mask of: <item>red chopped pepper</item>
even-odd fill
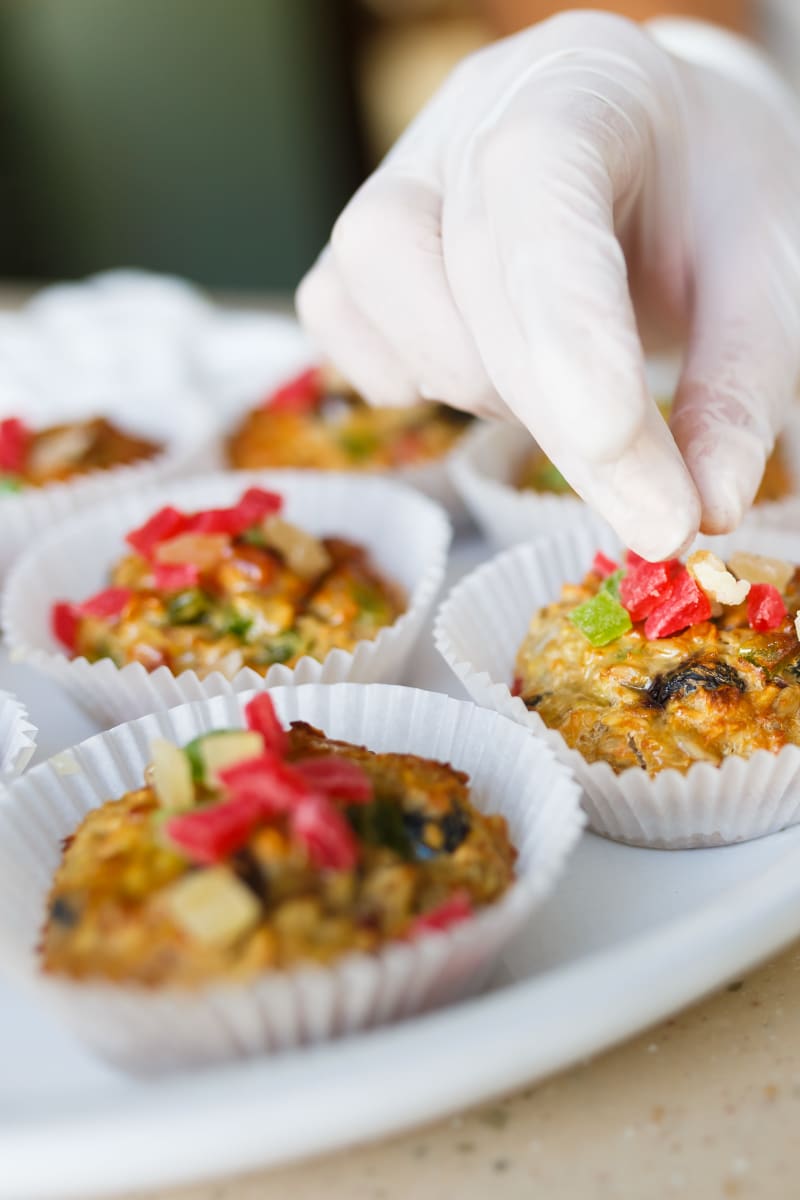
[[[747,607],[748,621],[751,628],[758,631],[770,631],[780,628],[786,620],[788,615],[785,603],[779,591],[774,585],[766,583],[752,583],[747,596]]]
[[[79,615],[75,605],[68,602],[58,602],[53,605],[51,612],[51,629],[56,639],[68,648],[72,653],[75,649],[77,632],[79,620]]]
[[[173,506],[165,506],[140,527],[127,534],[126,541],[143,557],[150,558],[158,544],[174,537],[187,530],[188,518]]]
[[[628,551],[626,562],[628,569],[626,575],[620,580],[619,591],[619,599],[635,622],[646,618],[663,602],[671,595],[674,581],[681,570],[681,564],[674,559],[656,563],[649,563]]]
[[[76,606],[76,612],[81,616],[88,616],[107,619],[115,619],[120,616],[134,594],[130,588],[112,587],[99,592]]]
[[[603,552],[599,551],[595,554],[592,565],[592,571],[604,579],[619,569],[619,564],[609,558]]]
[[[351,870],[358,860],[358,843],[353,831],[342,813],[323,796],[311,795],[290,813],[290,826],[293,836],[304,845],[312,864],[321,869],[340,870]]]
[[[315,408],[321,396],[321,388],[319,370],[315,367],[304,371],[268,396],[262,404],[264,410],[303,413],[310,412]]]
[[[674,578],[668,596],[648,615],[644,628],[645,636],[650,640],[666,637],[690,626],[711,619],[711,605],[709,599],[685,567],[682,567]]]
[[[268,692],[264,691],[252,699],[245,707],[245,717],[248,728],[261,734],[264,740],[265,749],[269,752],[280,757],[284,756],[288,748],[288,737],[277,715],[271,698]]]
[[[241,797],[173,817],[165,824],[166,835],[194,861],[204,864],[212,864],[222,861],[244,844],[251,832],[262,817],[262,811],[259,805],[248,797]]]
[[[233,510],[229,508],[219,508],[200,511],[188,517],[186,528],[187,532],[210,534],[223,533],[228,534],[232,533],[232,516]]]
[[[200,569],[195,563],[162,563],[158,562],[153,568],[154,588],[165,591],[178,591],[195,586],[198,582],[200,577]]]
[[[437,930],[445,930],[455,924],[464,921],[473,915],[473,908],[470,896],[466,891],[458,891],[433,909],[416,918],[410,927],[409,936],[414,937],[426,932]]]
[[[367,772],[356,763],[334,755],[297,760],[292,764],[294,771],[298,773],[313,790],[323,794],[329,798],[342,800],[352,804],[370,803],[373,798],[373,784]]]
[[[11,472],[21,472],[24,468],[28,447],[33,434],[21,419],[15,418],[8,418],[0,422],[0,470]]]
[[[280,494],[256,487],[251,487],[242,496],[236,506],[231,510],[234,518],[234,527],[232,532],[239,533],[262,521],[269,516],[275,515],[280,512],[283,506],[283,499]]]
[[[269,818],[286,813],[314,794],[311,785],[288,764],[283,762],[272,753],[237,763],[218,772],[219,778],[229,795],[235,799],[246,799],[258,805],[263,817]]]

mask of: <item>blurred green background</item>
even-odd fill
[[[323,245],[335,216],[365,171],[353,83],[354,10],[345,0],[0,0],[0,275],[41,278],[78,276],[112,266],[131,265],[184,274],[209,287],[282,289],[292,287]]]

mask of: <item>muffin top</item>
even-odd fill
[[[19,418],[8,418],[0,422],[0,492],[15,493],[25,489],[63,481],[98,470],[103,470],[152,458],[164,448],[159,444],[128,433],[103,417],[98,417],[34,430]]]
[[[186,514],[168,505],[126,536],[131,551],[112,568],[109,588],[80,603],[59,601],[52,610],[53,633],[74,657],[85,656],[90,662],[109,657],[118,667],[137,661],[151,671],[164,665],[177,674],[190,669],[203,677],[216,670],[230,676],[246,666],[264,675],[275,662],[292,666],[305,654],[321,660],[335,647],[351,651],[359,641],[374,638],[382,627],[391,624],[406,607],[402,590],[378,571],[366,549],[340,537],[318,538],[282,518],[282,497],[263,489],[250,487],[233,507]]]
[[[311,369],[289,382],[249,413],[229,441],[230,465],[243,470],[267,467],[296,467],[343,470],[387,470],[435,460],[447,453],[464,431],[471,418],[444,405],[426,402],[400,408],[370,407],[343,382],[318,369]]]
[[[717,765],[728,755],[748,756],[760,749],[776,752],[789,743],[800,744],[800,646],[795,615],[800,604],[800,572],[790,563],[753,554],[734,554],[727,564],[708,551],[698,551],[683,565],[675,559],[651,565],[629,551],[622,566],[599,553],[582,583],[564,585],[560,599],[535,613],[516,659],[514,691],[589,762],[607,761],[616,772],[638,766],[653,775],[666,767],[685,771],[699,760]]]
[[[513,881],[515,854],[502,816],[481,814],[471,803],[467,776],[446,764],[407,754],[381,754],[330,738],[301,721],[283,730],[266,691],[246,706],[247,730],[221,730],[200,736],[181,749],[165,740],[154,744],[144,787],[94,809],[68,840],[50,894],[40,949],[44,970],[78,979],[101,979],[152,986],[194,986],[249,978],[266,969],[329,962],[351,951],[374,951],[389,941],[444,928],[500,898]]]

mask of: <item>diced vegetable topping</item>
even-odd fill
[[[749,553],[737,552],[731,556],[728,562],[729,569],[740,579],[755,583],[770,583],[780,592],[784,592],[794,573],[794,566],[786,561]]]
[[[75,606],[68,602],[58,602],[53,605],[51,612],[51,629],[56,639],[73,653],[75,649],[79,617]]]
[[[635,556],[628,552],[628,569],[619,586],[620,600],[634,621],[644,620],[671,594],[673,582],[677,574],[682,568],[678,560],[667,560],[662,562],[650,563]]]
[[[346,801],[352,804],[363,804],[371,802],[373,798],[373,786],[369,775],[354,762],[334,756],[303,759],[293,763],[294,770],[301,775],[307,784],[315,790],[329,797]]]
[[[263,403],[262,407],[271,411],[282,411],[304,413],[313,410],[321,396],[321,375],[318,368],[314,367],[304,371],[271,394]]]
[[[212,786],[217,786],[222,782],[221,773],[239,763],[258,758],[264,751],[264,740],[259,733],[252,731],[229,731],[199,739],[196,744],[198,757],[202,765],[202,779]]]
[[[734,606],[744,602],[750,588],[750,584],[747,579],[737,580],[718,556],[706,550],[701,550],[692,554],[687,561],[687,568],[711,601],[724,605]]]
[[[154,556],[156,562],[162,564],[190,564],[200,571],[215,568],[229,551],[230,543],[228,534],[187,532],[160,543],[155,547]]]
[[[646,637],[650,640],[669,636],[691,625],[708,620],[711,616],[711,606],[709,600],[694,578],[685,567],[680,566],[673,579],[668,594],[657,607],[651,611],[645,622],[644,631]]]
[[[168,812],[185,812],[194,806],[195,792],[191,769],[188,758],[184,752],[173,744],[163,739],[157,739],[151,744],[152,762],[152,781],[154,790],[160,806]]]
[[[427,932],[444,930],[469,918],[473,912],[472,904],[469,894],[465,892],[457,892],[435,908],[417,918],[413,923],[408,936],[414,937]]]
[[[79,604],[75,606],[78,615],[110,619],[118,619],[134,595],[131,589],[119,587],[111,587],[100,592]]]
[[[616,599],[607,592],[600,591],[590,599],[579,605],[570,613],[570,619],[594,646],[599,647],[606,645],[628,631],[632,626],[630,615]]]
[[[0,470],[11,472],[21,472],[25,465],[25,461],[32,434],[24,422],[17,418],[8,418],[0,422]]]
[[[231,945],[256,925],[261,918],[261,906],[251,891],[226,867],[215,868],[185,875],[164,893],[167,910],[173,921],[191,937],[212,947],[222,949]]]
[[[778,629],[785,623],[788,615],[784,601],[780,593],[775,586],[769,583],[757,583],[751,585],[747,599],[748,621],[752,629],[763,632]]]
[[[625,575],[625,568],[619,568],[607,576],[602,582],[599,590],[607,593],[615,599],[619,601],[620,597],[620,588],[621,582]]]
[[[248,728],[259,733],[263,740],[265,750],[279,756],[285,755],[288,745],[287,735],[277,715],[271,698],[267,691],[260,693],[247,704],[244,711]]]
[[[267,521],[263,528],[265,544],[278,552],[283,558],[289,568],[302,579],[309,580],[315,579],[329,568],[331,564],[330,556],[321,541],[317,538],[296,526],[278,517],[273,517]]]
[[[592,565],[592,571],[602,578],[606,578],[619,569],[619,564],[612,560],[602,552],[598,551],[595,556]]]
[[[358,860],[358,843],[351,827],[344,816],[322,796],[311,795],[290,812],[290,822],[293,835],[305,845],[311,863],[320,869],[351,870]]]
[[[171,819],[164,825],[167,838],[191,859],[202,864],[213,864],[223,861],[246,841],[262,815],[259,804],[247,796],[230,797],[220,803],[196,809]]]
[[[185,589],[193,589],[199,580],[200,574],[199,567],[194,563],[167,563],[159,562],[154,565],[153,579],[154,587],[167,592],[180,592],[186,595]],[[183,623],[189,618],[185,617],[176,619],[176,623]]]
[[[310,785],[289,765],[272,753],[266,753],[260,757],[225,768],[219,772],[219,778],[228,795],[235,799],[243,799],[255,805],[266,820],[288,812],[299,803],[314,794]]]
[[[186,529],[187,519],[183,513],[171,506],[165,506],[140,527],[128,533],[125,538],[128,544],[142,556],[149,559],[159,543],[175,537]]]

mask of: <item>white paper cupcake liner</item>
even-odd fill
[[[450,462],[451,478],[471,516],[493,547],[501,549],[529,540],[538,535],[571,528],[586,521],[587,506],[578,496],[518,489],[515,484],[524,463],[537,444],[522,426],[504,422],[481,422],[467,434],[453,452]],[[773,528],[800,528],[800,495],[797,491],[782,500],[758,504],[749,515],[757,525]],[[781,435],[783,448],[789,472],[800,490],[800,411],[795,407]]]
[[[408,688],[346,684],[276,689],[272,694],[283,721],[306,720],[332,736],[383,751],[411,752],[449,762],[470,774],[473,799],[479,809],[504,814],[518,852],[517,879],[501,901],[448,931],[390,946],[373,955],[350,954],[331,967],[265,973],[251,984],[216,986],[200,991],[64,982],[38,972],[34,950],[44,919],[46,897],[61,854],[61,844],[90,809],[141,784],[153,738],[166,737],[181,745],[203,731],[242,724],[241,706],[247,697],[221,697],[149,716],[94,737],[25,775],[0,800],[0,962],[15,980],[33,987],[94,1051],[135,1072],[153,1072],[279,1050],[347,1034],[450,1001],[482,985],[506,945],[551,890],[579,836],[584,821],[576,782],[550,751],[515,724],[465,702]]]
[[[207,475],[107,502],[99,512],[79,515],[41,538],[12,571],[4,597],[3,626],[11,656],[49,674],[104,726],[193,700],[280,684],[390,681],[398,677],[428,615],[442,581],[451,534],[449,520],[438,505],[407,488],[384,479],[327,473],[279,471]],[[125,552],[124,535],[168,502],[189,511],[234,503],[243,491],[254,484],[282,493],[287,518],[313,533],[340,535],[367,547],[378,567],[406,591],[407,610],[373,640],[360,641],[352,652],[335,648],[320,662],[305,655],[294,668],[275,663],[264,677],[247,667],[229,678],[217,671],[202,679],[192,670],[175,675],[166,666],[149,673],[139,662],[117,668],[108,658],[91,664],[84,657],[72,660],[59,650],[50,628],[51,607],[56,600],[82,600],[108,585],[108,570]]]
[[[97,509],[121,494],[208,467],[211,461],[213,426],[200,395],[189,391],[118,391],[114,394],[89,392],[68,395],[55,389],[48,398],[28,397],[22,410],[16,397],[0,394],[0,419],[21,415],[34,429],[93,416],[106,416],[127,431],[159,442],[165,448],[151,459],[127,465],[100,470],[63,482],[0,496],[0,577],[6,572],[15,558],[43,533],[72,513]]]
[[[776,755],[761,750],[748,759],[731,757],[718,768],[706,763],[694,764],[685,775],[671,769],[650,778],[645,771],[633,767],[616,775],[607,763],[589,763],[510,691],[516,655],[535,611],[559,597],[563,582],[582,580],[598,548],[617,559],[622,551],[617,537],[599,524],[595,527],[579,527],[508,549],[464,578],[445,599],[436,617],[434,636],[437,648],[475,701],[517,721],[546,742],[575,773],[584,790],[584,804],[591,829],[610,838],[635,845],[669,849],[720,845],[754,839],[800,821],[800,746],[787,746]],[[800,536],[749,527],[725,538],[704,538],[697,541],[725,558],[737,547],[795,562],[800,561]]]
[[[28,764],[35,751],[36,745],[36,728],[29,720],[27,710],[13,694],[0,690],[0,782],[6,782],[22,772]]]

